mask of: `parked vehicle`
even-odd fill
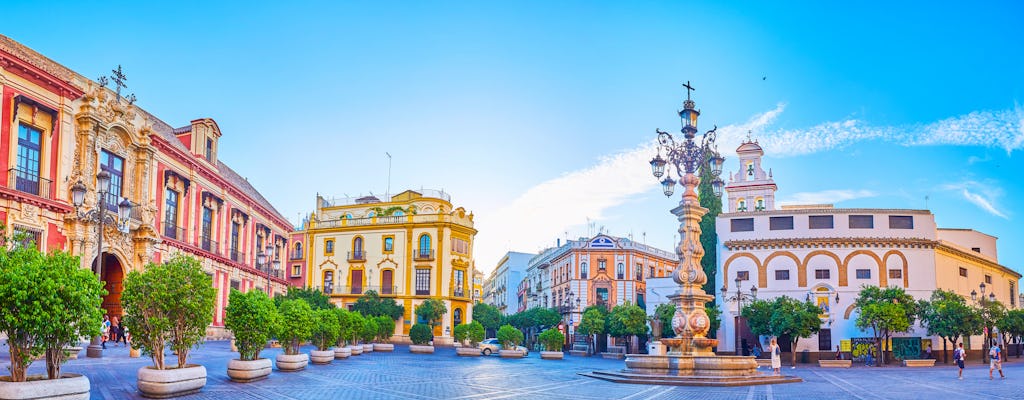
[[[487,339],[480,343],[478,347],[480,348],[483,355],[487,356],[493,354],[497,354],[502,347],[499,341],[494,338],[490,338],[492,339]],[[526,347],[517,345],[514,349],[524,353],[524,355],[528,355],[529,351]]]

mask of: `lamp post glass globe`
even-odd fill
[[[722,195],[724,183],[721,179],[716,177],[711,183],[713,192],[716,197],[721,197]]]
[[[110,173],[102,169],[96,176],[97,180],[97,191],[105,193],[109,192],[110,177]]]
[[[666,177],[665,179],[661,181],[663,188],[663,193],[668,197],[672,196],[674,192],[674,187],[677,182],[670,177]]]
[[[127,221],[130,216],[131,211],[132,207],[132,203],[126,199],[123,199],[118,205],[118,214],[121,221]]]
[[[73,203],[75,207],[80,207],[84,202],[84,197],[88,188],[79,180],[77,183],[72,186],[71,190]]]
[[[712,174],[717,176],[721,173],[724,163],[724,158],[719,153],[715,152],[710,158],[709,163],[712,169]]]
[[[995,302],[996,300],[996,295],[995,297],[994,293],[990,293],[989,296],[989,301],[991,302]]]
[[[750,290],[752,297],[756,298],[757,290],[758,290],[756,286],[752,286],[750,289]]]
[[[650,163],[654,177],[659,178],[663,175],[666,163],[665,159],[663,159],[659,154],[649,162]]]
[[[258,252],[260,253],[257,253],[257,262],[259,265],[263,265],[266,263],[266,259],[267,255],[262,252]]]

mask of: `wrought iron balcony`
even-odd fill
[[[215,254],[219,255],[219,251],[218,242],[214,241],[209,238],[201,238],[201,248],[205,251]]]
[[[246,254],[236,249],[232,249],[230,252],[230,257],[232,261],[239,263],[244,263],[246,260]]]
[[[460,287],[456,287],[453,291],[453,296],[456,297],[466,297],[465,294],[466,293],[464,289]]]
[[[44,198],[50,198],[52,181],[39,177],[38,174],[15,168],[11,168],[8,172],[8,185],[16,190]]]
[[[377,293],[381,296],[393,296],[398,294],[398,286],[368,286],[364,285],[360,286],[352,286],[338,285],[333,287],[328,287],[328,289],[333,289],[333,293],[336,294],[361,295],[371,290]]]
[[[303,252],[299,250],[294,250],[289,253],[289,259],[292,260],[301,260],[303,257]]]
[[[183,228],[175,225],[173,223],[165,221],[163,224],[163,235],[168,238],[183,241],[185,240],[185,232]]]
[[[419,261],[431,261],[435,259],[434,254],[434,249],[417,249],[414,253],[414,260]]]
[[[352,262],[355,261],[364,261],[366,260],[366,256],[365,252],[360,250],[361,251],[352,251],[348,252],[348,261]]]

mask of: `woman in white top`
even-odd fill
[[[769,348],[771,353],[771,365],[773,370],[773,374],[777,375],[780,374],[781,362],[781,351],[776,339],[772,337]]]

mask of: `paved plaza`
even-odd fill
[[[805,379],[803,383],[766,386],[722,388],[683,387],[619,384],[578,376],[579,371],[622,369],[622,360],[569,357],[562,361],[541,360],[536,352],[525,359],[502,359],[497,357],[459,358],[451,348],[438,348],[434,355],[412,355],[405,346],[397,346],[394,353],[370,353],[336,361],[328,366],[311,365],[302,372],[286,373],[275,370],[267,380],[243,384],[231,382],[226,375],[226,361],[237,354],[231,353],[227,341],[207,342],[190,357],[190,361],[205,365],[209,374],[207,386],[199,393],[182,399],[518,399],[889,399],[949,398],[954,399],[1021,399],[1024,395],[1024,362],[1013,359],[1004,367],[1008,379],[989,381],[986,366],[970,364],[963,381],[956,380],[954,367],[911,369],[899,367],[874,368],[828,369],[806,366],[784,370]],[[92,399],[139,399],[135,384],[136,369],[149,363],[148,358],[129,358],[126,347],[108,347],[104,358],[71,360],[64,371],[85,374],[92,380]],[[5,347],[0,356],[0,366],[6,370],[10,360]],[[30,373],[43,373],[44,365],[42,361],[32,364]],[[264,351],[263,356],[274,357],[280,349]]]

